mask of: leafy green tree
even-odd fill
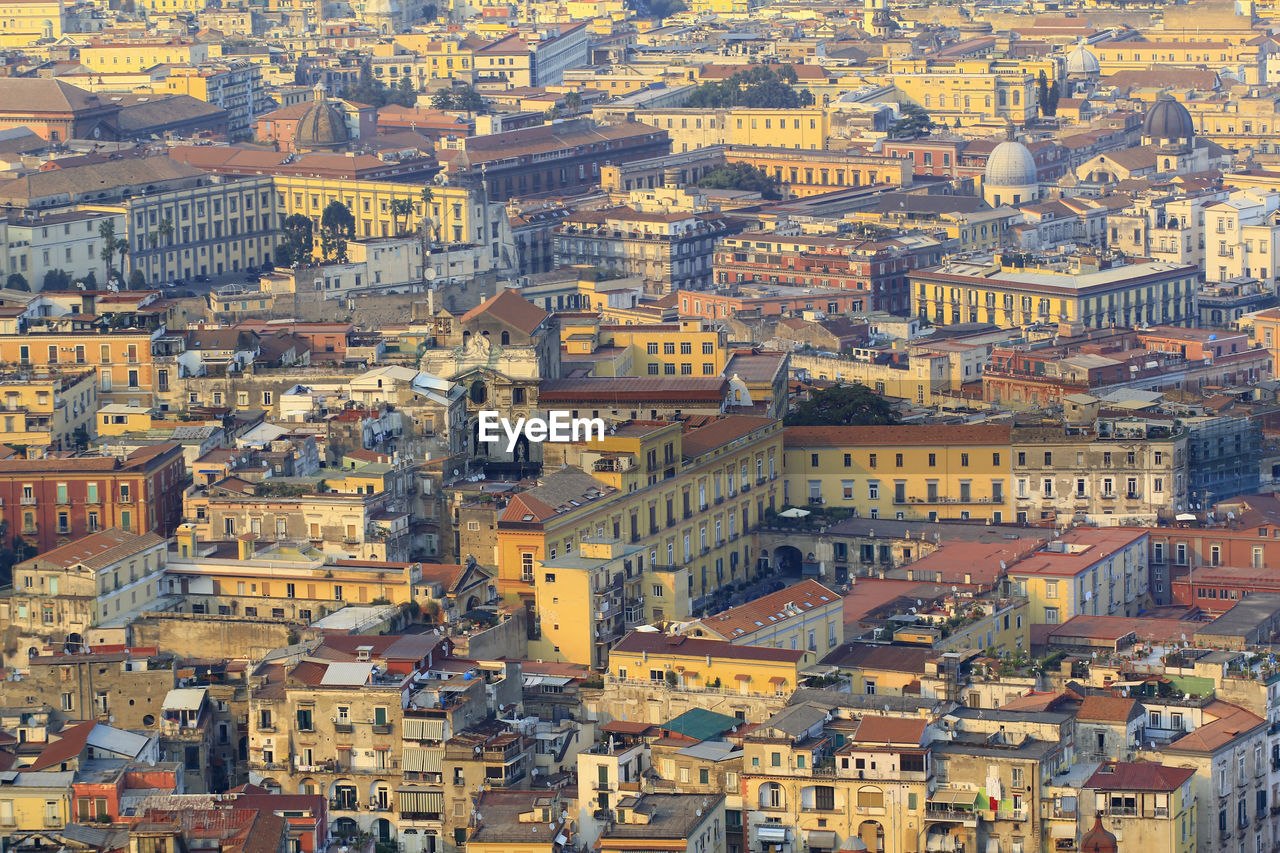
[[[719,108],[739,106],[759,108],[790,109],[811,105],[815,102],[812,94],[808,89],[797,91],[792,85],[797,78],[794,69],[789,66],[781,66],[779,70],[767,65],[754,65],[749,68],[736,72],[724,81],[703,83],[696,88],[686,103],[686,107],[703,108]]]
[[[321,225],[322,256],[327,260],[332,258],[340,263],[345,263],[347,259],[347,241],[354,237],[355,229],[355,218],[344,203],[334,200],[327,205],[322,214]]]
[[[65,270],[59,269],[51,269],[45,272],[42,282],[42,289],[51,291],[60,290],[68,290],[71,286],[71,277]]]
[[[412,80],[407,74],[400,78],[394,94],[394,101],[401,106],[408,107],[416,105],[417,91]]]
[[[936,126],[927,112],[917,104],[911,103],[905,103],[901,105],[899,118],[893,122],[888,131],[890,138],[912,138],[929,134]]]
[[[80,281],[83,283],[86,290],[98,290],[98,283],[95,270],[90,270]]]
[[[312,219],[302,214],[295,213],[285,219],[282,225],[282,233],[283,241],[278,248],[285,250],[276,256],[278,266],[289,267],[295,264],[304,265],[310,261],[314,244]]]
[[[438,8],[436,4],[432,3],[428,3],[423,8],[423,17],[425,21],[430,22],[435,21],[438,16]]]
[[[576,91],[571,91],[565,94],[564,102],[566,109],[571,112],[577,112],[582,106],[582,97],[580,93]]]
[[[129,289],[138,290],[146,288],[146,281],[145,276],[140,269],[135,268],[129,273],[128,284]]]
[[[786,426],[891,425],[898,422],[897,417],[887,400],[864,385],[838,385],[812,393],[807,401],[800,403],[784,420]]]
[[[687,6],[683,0],[627,0],[626,5],[635,11],[639,18],[661,19],[687,10]]]
[[[760,193],[763,198],[773,200],[781,198],[780,186],[777,179],[751,164],[743,163],[734,163],[717,168],[708,173],[699,180],[697,186],[705,188],[746,190]]]
[[[465,85],[454,89],[442,88],[436,91],[431,100],[432,109],[473,112],[486,112],[488,105],[482,95],[472,85]]]
[[[1057,104],[1056,86],[1051,87],[1045,71],[1041,69],[1038,76],[1038,102],[1042,116],[1055,116]]]
[[[22,291],[26,292],[30,290],[29,285],[25,277],[20,274],[15,272],[10,274],[6,280],[6,289]]]

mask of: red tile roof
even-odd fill
[[[1104,696],[1086,696],[1077,714],[1077,720],[1097,722],[1120,723],[1126,723],[1137,716],[1141,716],[1141,709],[1136,700],[1127,698]]]
[[[92,720],[69,727],[57,734],[58,739],[46,746],[32,764],[24,769],[35,771],[53,768],[77,758],[86,747],[89,735],[98,723]]]
[[[614,651],[635,654],[643,652],[653,655],[668,655],[686,657],[702,657],[710,655],[713,659],[797,663],[804,658],[805,651],[739,646],[723,641],[670,636],[656,632],[633,631],[614,647]]]
[[[461,321],[465,323],[479,318],[491,316],[508,325],[526,334],[532,334],[549,315],[523,297],[516,290],[506,289],[462,315]]]
[[[1100,767],[1082,787],[1104,790],[1172,792],[1196,774],[1193,768],[1171,767],[1160,764],[1145,762],[1107,762]]]
[[[728,641],[771,627],[780,622],[798,615],[803,618],[815,608],[833,605],[842,608],[841,596],[814,580],[806,579],[800,583],[701,620],[700,624]],[[793,604],[796,612],[786,612],[786,604]]]

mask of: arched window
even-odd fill
[[[470,395],[472,402],[478,405],[485,403],[487,396],[487,388],[482,380],[475,380],[472,384],[470,390]]]
[[[773,782],[769,782],[762,784],[759,790],[759,802],[760,808],[783,808],[785,805],[785,799],[784,792],[780,784]]]
[[[857,805],[860,807],[883,807],[884,803],[883,791],[877,787],[871,786],[865,786],[858,789],[857,794]]]
[[[501,344],[505,346],[510,344],[510,335],[508,331],[503,331],[500,338]]]

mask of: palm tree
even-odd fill
[[[158,237],[164,240],[166,245],[172,245],[172,240],[174,233],[173,223],[170,219],[166,218],[159,223],[157,230]]]
[[[408,198],[399,198],[392,200],[390,206],[390,211],[392,215],[396,236],[403,234],[407,227],[414,208],[412,200]],[[402,219],[404,223],[404,227],[400,225]]]

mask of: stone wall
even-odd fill
[[[154,613],[137,620],[132,625],[133,645],[142,647],[157,646],[181,658],[214,659],[238,658],[259,659],[268,652],[289,645],[291,641],[296,642],[319,638],[322,633],[311,629],[300,629],[273,619],[202,614]]]
[[[475,660],[522,659],[527,657],[528,647],[526,619],[526,611],[522,608],[513,608],[510,618],[488,629],[470,635],[451,637],[454,655]]]

